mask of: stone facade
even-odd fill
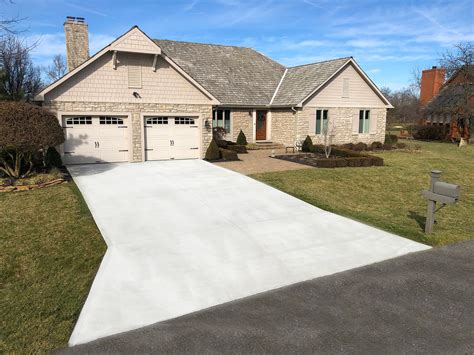
[[[279,109],[277,110],[271,110],[271,123],[270,140],[276,143],[280,143],[289,146],[293,146],[295,142],[296,135],[297,115],[293,110],[289,109]]]
[[[231,140],[236,141],[238,135],[241,129],[246,137],[248,143],[254,143],[253,134],[253,115],[248,113],[254,111],[251,109],[232,109],[231,112],[232,135]]]
[[[358,124],[359,108],[339,107],[341,108],[328,108],[328,112],[330,125],[329,131],[333,133],[331,139],[332,144],[356,143],[361,142],[369,144],[376,141],[383,143],[385,138],[386,118],[386,108],[370,108],[370,114],[371,120],[375,120],[375,124],[371,124],[371,128],[369,133],[359,133],[353,129],[354,119]],[[298,113],[297,138],[303,140],[308,134],[312,139],[314,144],[324,144],[324,136],[321,134],[315,135],[315,121],[317,108],[313,107],[304,107]]]
[[[270,135],[271,142],[280,143],[289,146],[293,146],[296,140],[304,140],[308,134],[315,144],[321,144],[325,141],[323,135],[315,135],[315,127],[316,107],[311,107],[305,106],[301,109],[298,109],[296,112],[291,109],[273,109],[269,111],[271,116],[268,123],[271,124]],[[358,125],[359,108],[349,107],[338,107],[336,108],[328,108],[330,121],[332,125],[333,135],[331,140],[333,144],[356,143],[361,142],[369,144],[376,141],[383,142],[385,137],[386,119],[386,108],[364,108],[370,110],[371,120],[376,120],[371,125],[369,133],[361,134],[353,130],[354,119]],[[248,142],[254,142],[253,129],[253,116],[249,115],[250,109],[232,109],[232,140],[235,141],[241,128],[247,137]]]
[[[89,58],[88,26],[83,20],[79,20],[75,18],[68,18],[64,24],[64,28],[66,41],[66,50],[67,66],[69,71],[70,71],[77,67]]]
[[[203,158],[208,147],[212,139],[212,130],[206,127],[211,127],[212,117],[212,105],[171,104],[149,103],[132,103],[110,102],[86,102],[50,101],[43,104],[44,107],[59,115],[62,112],[82,114],[87,113],[130,113],[131,125],[132,123],[131,138],[132,150],[131,159],[134,163],[144,161],[144,157],[143,126],[142,115],[147,113],[152,114],[156,113],[173,115],[173,113],[195,115],[200,115],[201,119],[200,125],[201,129],[201,157]],[[62,125],[61,118],[57,117]]]

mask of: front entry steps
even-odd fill
[[[282,144],[269,141],[257,141],[256,143],[257,149],[261,150],[278,149],[283,149],[286,147]]]

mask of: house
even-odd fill
[[[472,72],[472,68],[461,68],[454,73],[449,79],[445,81],[446,69],[434,66],[430,69],[422,72],[421,88],[420,93],[420,103],[424,106],[423,111],[424,117],[421,124],[428,125],[434,125],[442,127],[446,130],[447,139],[456,140],[463,138],[467,141],[470,137],[469,126],[461,132],[458,126],[460,118],[472,117],[474,112],[474,84]]]
[[[310,135],[315,143],[322,142],[326,126],[334,144],[384,141],[387,109],[392,106],[352,57],[343,58],[293,67],[286,67],[250,48],[152,39],[135,26],[90,58],[88,48],[88,26],[83,18],[68,17],[64,24],[66,39],[68,73],[42,91],[35,99],[55,113],[65,130],[66,140],[60,151],[66,163],[112,162],[125,161],[138,162],[148,160],[202,158],[212,138],[212,127],[219,126],[225,127],[227,140],[235,140],[241,129],[250,143],[272,142],[290,146]]]

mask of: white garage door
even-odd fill
[[[186,159],[198,159],[200,155],[199,143],[200,137],[197,118],[189,117],[163,117],[145,117],[145,150],[146,160]]]
[[[129,152],[127,117],[105,116],[70,116],[68,117],[63,117],[63,127],[65,131],[64,155],[63,159],[65,164],[76,164],[106,162],[117,162],[128,161]]]

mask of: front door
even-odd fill
[[[267,120],[267,111],[263,111],[257,110],[256,113],[256,140],[266,140]]]

